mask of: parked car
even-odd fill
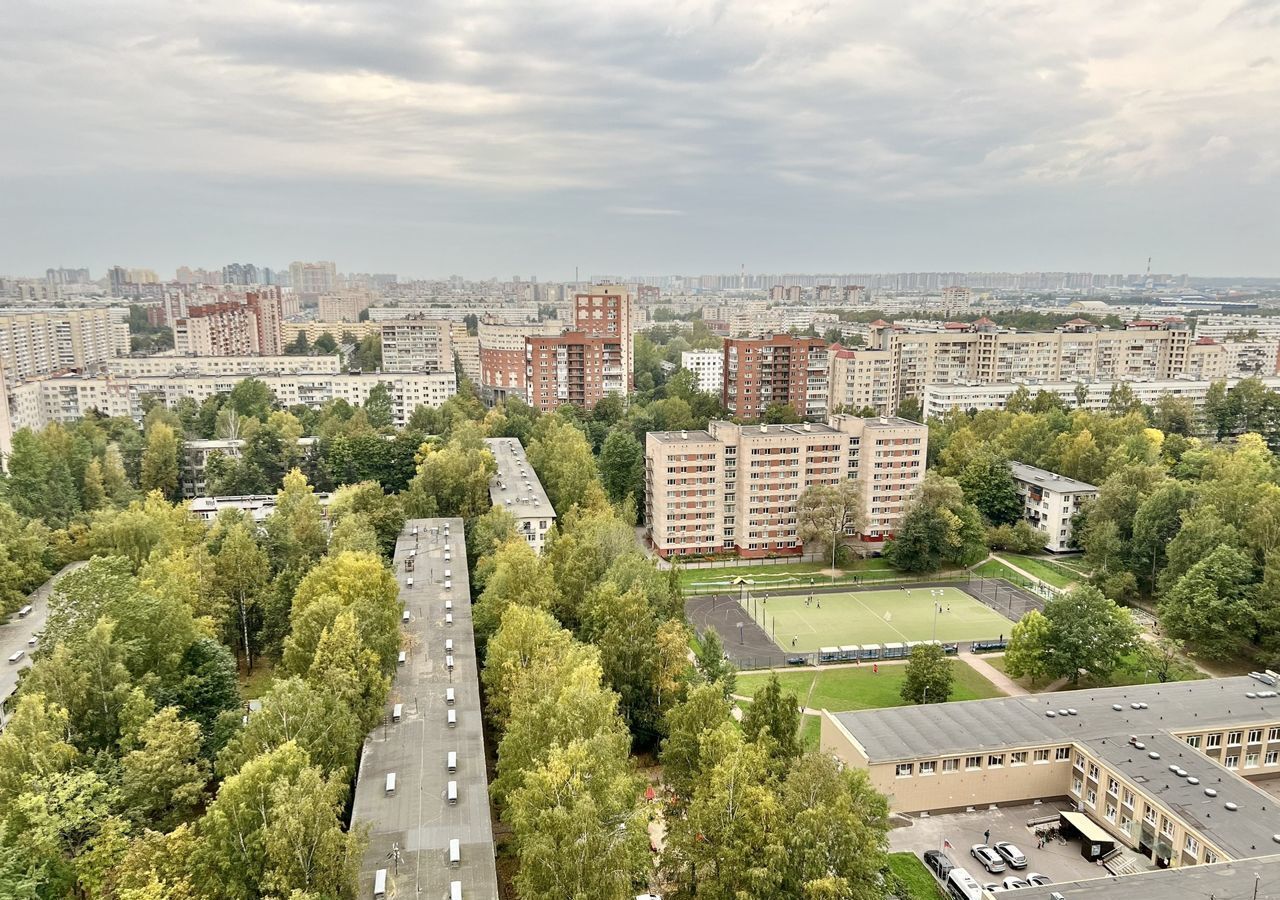
[[[1000,885],[994,882],[983,884],[984,891],[993,893],[997,891],[1001,890]]]
[[[1026,875],[1026,879],[1029,884],[1033,886],[1042,886],[1052,884],[1052,879],[1045,875],[1037,872],[1033,872]]]
[[[806,658],[802,656],[794,656],[786,658],[787,665],[792,666],[799,666],[808,664]]]
[[[955,868],[954,864],[944,852],[937,850],[924,851],[922,856],[925,864],[939,879],[945,883],[948,873]]]
[[[977,860],[990,874],[996,874],[1006,871],[1006,865],[999,854],[991,847],[985,844],[976,844],[971,847],[971,856]]]
[[[1026,856],[1013,844],[1005,840],[994,845],[994,849],[1007,863],[1011,868],[1018,869],[1025,869],[1028,864]]]
[[[951,655],[958,654],[959,650],[959,647],[957,643],[944,643],[942,646],[945,655]]]
[[[1002,890],[1011,890],[1025,888],[1032,886],[1028,882],[1020,878],[1013,876],[1005,878],[1002,884]]]

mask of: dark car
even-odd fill
[[[959,650],[958,644],[954,643],[943,643],[942,648],[945,655],[951,655],[958,654]]]
[[[948,873],[955,868],[954,864],[944,852],[937,850],[929,850],[922,854],[924,863],[935,875],[941,881],[945,883]]]
[[[793,656],[787,658],[786,661],[787,665],[793,666],[806,665],[808,660],[802,656]]]

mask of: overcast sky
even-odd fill
[[[697,0],[566,0],[559,2],[188,0],[3,0],[0,31],[0,273],[42,273],[47,265],[148,266],[170,276],[175,266],[333,258],[342,270],[435,275],[573,275],[738,271],[1059,270],[1138,272],[1152,255],[1154,271],[1280,275],[1280,0],[832,0],[828,2],[701,2]]]

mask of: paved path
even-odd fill
[[[32,611],[26,618],[18,618],[16,613],[9,617],[9,621],[0,624],[0,656],[5,657],[0,666],[0,704],[4,703],[16,689],[19,672],[31,665],[31,658],[29,640],[36,639],[44,627],[48,612],[48,599],[59,580],[67,574],[85,565],[85,561],[75,561],[66,566],[28,596],[28,604],[32,606]],[[8,658],[17,651],[23,651],[25,655],[20,662],[13,664],[7,662]],[[5,722],[6,714],[0,709],[0,726]]]
[[[966,652],[959,654],[959,657],[976,671],[990,681],[1000,690],[1010,696],[1024,696],[1031,693],[1020,686],[1011,678],[985,660],[981,655]]]

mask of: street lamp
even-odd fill
[[[739,633],[740,646],[744,644],[743,635],[743,629],[744,623],[740,621],[736,623]]]

